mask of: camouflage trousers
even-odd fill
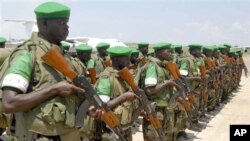
[[[160,121],[162,126],[165,137],[164,136],[164,141],[171,141],[175,140],[174,135],[174,111],[172,109],[168,109],[165,107],[156,107],[155,112],[156,110],[157,116],[157,117]],[[149,119],[143,118],[143,126],[142,124],[143,130],[143,135],[144,141],[157,141],[158,139],[158,138],[151,124],[148,120]]]
[[[229,94],[231,90],[231,86],[232,84],[231,79],[229,75],[225,75],[224,77],[223,84],[222,82],[223,86],[222,86],[223,88],[222,92],[223,90],[222,95],[222,100],[226,98],[227,96],[228,98],[228,94]]]
[[[186,127],[187,128],[186,124],[188,121],[188,119],[186,115],[186,112],[182,104],[178,103],[174,111],[174,133],[173,138],[176,139],[179,132],[181,132],[185,131]]]
[[[199,113],[200,109],[202,111],[201,109],[206,106],[206,103],[202,100],[201,91],[202,90],[201,87],[196,87],[192,92],[196,100],[196,103],[194,104],[192,109],[191,110],[192,116],[192,120],[193,122],[197,122],[199,118]]]
[[[208,99],[207,108],[208,110],[212,110],[215,106],[216,104],[216,94],[215,89],[210,86],[208,89]]]
[[[119,139],[117,139],[115,134],[112,132],[108,132],[110,133],[104,133],[102,136],[102,141],[119,141]],[[124,136],[127,140],[128,141],[132,141],[132,131],[131,127],[127,128],[129,129],[123,130],[125,135]]]

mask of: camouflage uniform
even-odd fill
[[[165,140],[168,141],[174,140],[174,110],[169,107],[168,102],[171,96],[171,91],[173,91],[169,88],[166,88],[156,94],[148,96],[149,101],[156,102],[156,106],[155,111],[157,113],[157,117],[160,121],[162,123],[162,127],[165,135]],[[146,65],[145,63],[144,69],[139,72],[136,78],[140,87],[143,89],[154,86],[167,80],[171,79],[169,72],[165,69],[165,63],[162,61],[156,58],[151,57],[147,63]],[[157,138],[153,129],[150,122],[145,118],[143,120],[143,136],[145,141],[150,141],[157,140]]]

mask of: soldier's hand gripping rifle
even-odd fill
[[[53,48],[49,49],[51,50],[45,54],[42,58],[44,62],[55,69],[60,72],[67,77],[71,79],[74,84],[75,85],[79,87],[84,89],[86,91],[85,96],[87,100],[84,101],[80,106],[77,112],[76,117],[76,121],[75,125],[77,128],[81,128],[83,124],[83,120],[87,113],[89,106],[92,105],[102,110],[103,111],[102,118],[102,119],[115,134],[118,139],[124,141],[128,140],[124,138],[124,134],[118,119],[115,114],[111,111],[107,104],[102,101],[95,91],[92,86],[86,78],[85,76],[78,76],[76,72],[73,70],[71,68],[64,57],[60,53],[57,49],[53,47]]]
[[[163,141],[165,139],[164,136],[164,135],[160,121],[155,117],[154,112],[152,109],[150,102],[149,102],[147,97],[144,91],[137,86],[134,81],[133,77],[129,71],[128,68],[125,68],[118,72],[119,77],[122,79],[132,88],[133,92],[141,98],[141,104],[139,108],[142,108],[142,109],[138,111],[141,111],[143,108],[149,120],[151,124],[155,130],[157,135],[158,136],[160,141]],[[137,117],[135,118],[133,116],[133,119],[136,119],[138,118],[139,114],[135,114],[133,115]]]
[[[183,106],[186,112],[189,119],[191,120],[192,118],[192,116],[190,112],[191,108],[191,104],[189,103],[195,104],[196,99],[192,96],[191,92],[187,93],[188,92],[184,90],[189,88],[188,87],[187,84],[184,83],[181,79],[181,75],[178,68],[176,64],[172,62],[168,62],[165,67],[170,73],[173,77],[175,81],[180,87],[179,89],[180,93],[174,94],[177,96],[172,96],[169,103],[170,103],[171,106],[176,101],[180,102]],[[186,99],[186,93],[189,98],[190,96],[190,102],[187,100]],[[184,81],[186,81],[185,79]]]

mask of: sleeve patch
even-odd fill
[[[184,76],[187,76],[188,75],[188,71],[186,70],[180,70],[180,74]]]
[[[2,84],[2,88],[5,87],[12,87],[16,88],[24,93],[27,91],[29,85],[29,81],[22,76],[17,74],[7,74],[4,78]]]
[[[145,85],[146,87],[155,86],[157,83],[157,79],[153,77],[149,77],[145,79]]]

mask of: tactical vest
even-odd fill
[[[128,85],[127,84],[127,83],[120,79],[117,73],[118,71],[110,67],[107,67],[100,75],[100,77],[107,78],[109,78],[111,90],[110,93],[111,93],[110,98],[113,99],[130,90]],[[120,122],[124,129],[125,129],[131,126],[132,122],[133,124],[132,117],[133,111],[135,110],[134,103],[135,102],[129,101],[125,101],[115,108],[114,109],[113,111],[118,118]],[[96,84],[98,85],[98,80]]]

